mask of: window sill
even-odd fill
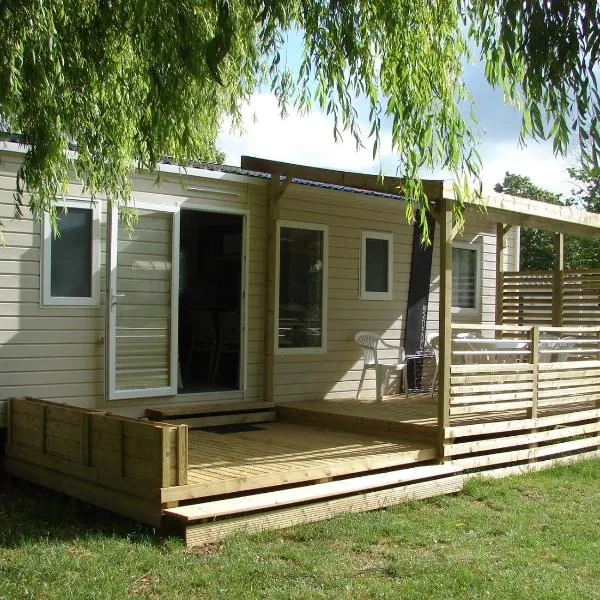
[[[304,355],[323,354],[327,352],[327,349],[323,347],[318,348],[308,347],[302,347],[298,348],[275,348],[275,355]]]
[[[390,292],[365,292],[359,295],[359,300],[363,301],[389,301],[393,300],[393,294]]]

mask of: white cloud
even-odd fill
[[[246,155],[313,166],[376,174],[383,168],[384,174],[395,175],[397,161],[391,150],[391,131],[382,131],[382,149],[381,161],[373,160],[371,148],[367,140],[367,148],[357,151],[351,135],[345,135],[343,143],[334,143],[332,120],[317,111],[302,117],[292,110],[285,119],[281,119],[275,96],[265,93],[254,94],[250,103],[244,110],[244,130],[242,134],[229,131],[229,126],[224,127],[217,141],[219,148],[226,153],[226,164],[239,165],[241,155]],[[483,164],[482,177],[485,190],[492,190],[494,185],[502,180],[506,171],[530,177],[535,184],[554,192],[566,194],[570,191],[566,169],[569,164],[566,159],[555,158],[552,153],[551,145],[532,142],[524,150],[517,147],[518,129],[514,133],[514,142],[506,141],[506,131],[501,140],[490,137],[484,139],[480,148]],[[450,176],[439,172],[423,173],[424,178],[441,178]]]
[[[573,164],[568,158],[554,157],[550,143],[529,143],[526,148],[518,149],[516,138],[514,142],[496,142],[489,140],[484,143],[481,150],[483,165],[482,177],[485,188],[492,189],[495,184],[502,181],[506,171],[521,175],[526,175],[537,185],[550,191],[568,196],[572,186],[569,183],[569,178],[566,169]]]
[[[294,110],[285,118],[281,119],[275,96],[263,93],[253,95],[251,102],[243,111],[244,123],[244,131],[241,136],[236,132],[229,132],[229,125],[224,126],[216,144],[226,155],[227,164],[239,165],[241,155],[249,155],[269,159],[321,167],[361,172],[379,172],[379,162],[372,159],[372,150],[367,141],[365,149],[357,150],[354,141],[349,134],[345,134],[343,143],[335,143],[333,136],[333,121],[322,113],[314,112],[302,117]],[[384,133],[382,137],[382,148],[390,147],[391,136]]]

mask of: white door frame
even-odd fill
[[[108,255],[107,260],[110,272],[107,282],[107,302],[106,311],[108,323],[108,400],[114,400],[168,396],[173,396],[177,394],[178,377],[178,318],[179,256],[180,222],[180,207],[176,205],[170,205],[151,202],[135,201],[135,209],[148,210],[171,213],[173,217],[172,226],[171,275],[170,362],[170,371],[169,386],[157,388],[149,388],[120,390],[116,389],[116,307],[119,295],[117,285],[118,219],[118,209],[115,205],[110,209],[108,229],[109,233]]]

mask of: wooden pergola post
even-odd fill
[[[439,372],[438,395],[438,455],[441,461],[444,457],[444,451],[445,429],[450,425],[450,383],[452,334],[451,330],[452,304],[452,255],[453,225],[452,202],[443,198],[439,201],[440,253],[440,293],[439,316]]]
[[[504,223],[497,223],[496,230],[496,283],[495,306],[495,325],[501,325],[503,320],[503,283],[504,267],[503,252],[505,243],[504,240]]]
[[[272,173],[268,190],[266,213],[266,260],[265,279],[264,344],[263,393],[265,402],[273,402],[274,398],[273,373],[274,369],[275,333],[277,325],[275,321],[275,309],[277,294],[276,286],[277,226],[277,221],[279,217],[279,202],[291,180],[288,176],[282,182],[280,173]]]
[[[562,326],[563,322],[563,294],[564,288],[563,281],[564,259],[564,235],[561,233],[555,233],[553,239],[554,255],[553,278],[552,305],[552,322],[553,326],[558,327]]]

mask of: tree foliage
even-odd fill
[[[12,129],[22,133],[30,148],[18,176],[15,197],[18,209],[27,198],[36,218],[48,210],[54,219],[55,197],[65,192],[70,175],[79,177],[92,195],[99,193],[125,203],[129,194],[131,159],[150,170],[164,154],[178,160],[214,158],[214,141],[222,118],[227,115],[239,124],[240,107],[259,85],[269,85],[284,112],[291,105],[305,111],[315,105],[331,117],[334,135],[351,134],[359,145],[369,139],[377,156],[383,120],[391,120],[393,148],[398,157],[400,173],[407,178],[408,215],[424,221],[427,202],[417,179],[422,168],[442,167],[454,174],[462,198],[469,190],[480,168],[470,96],[463,82],[462,65],[474,44],[480,45],[489,84],[504,88],[507,97],[523,110],[522,136],[553,137],[557,152],[564,150],[569,132],[576,132],[591,150],[585,157],[593,161],[597,158],[599,98],[594,71],[600,44],[597,3],[586,1],[509,2],[497,0],[236,0],[105,0],[6,0],[0,4],[0,110]],[[292,71],[284,58],[286,34],[293,29],[303,38],[303,56],[298,71]],[[358,106],[367,104],[369,131],[360,131]],[[69,141],[77,143],[77,156],[71,161],[64,152]]]
[[[520,265],[522,270],[545,270],[553,268],[554,260],[553,233],[528,227],[521,227],[521,246]],[[565,204],[593,212],[600,212],[600,171],[596,169],[577,169],[568,170],[574,184],[573,196],[566,200]],[[600,268],[600,241],[589,238],[565,235],[564,266],[569,269]],[[529,177],[507,172],[502,183],[496,184],[495,191],[555,204],[563,204],[560,194],[555,194],[534,184]]]

